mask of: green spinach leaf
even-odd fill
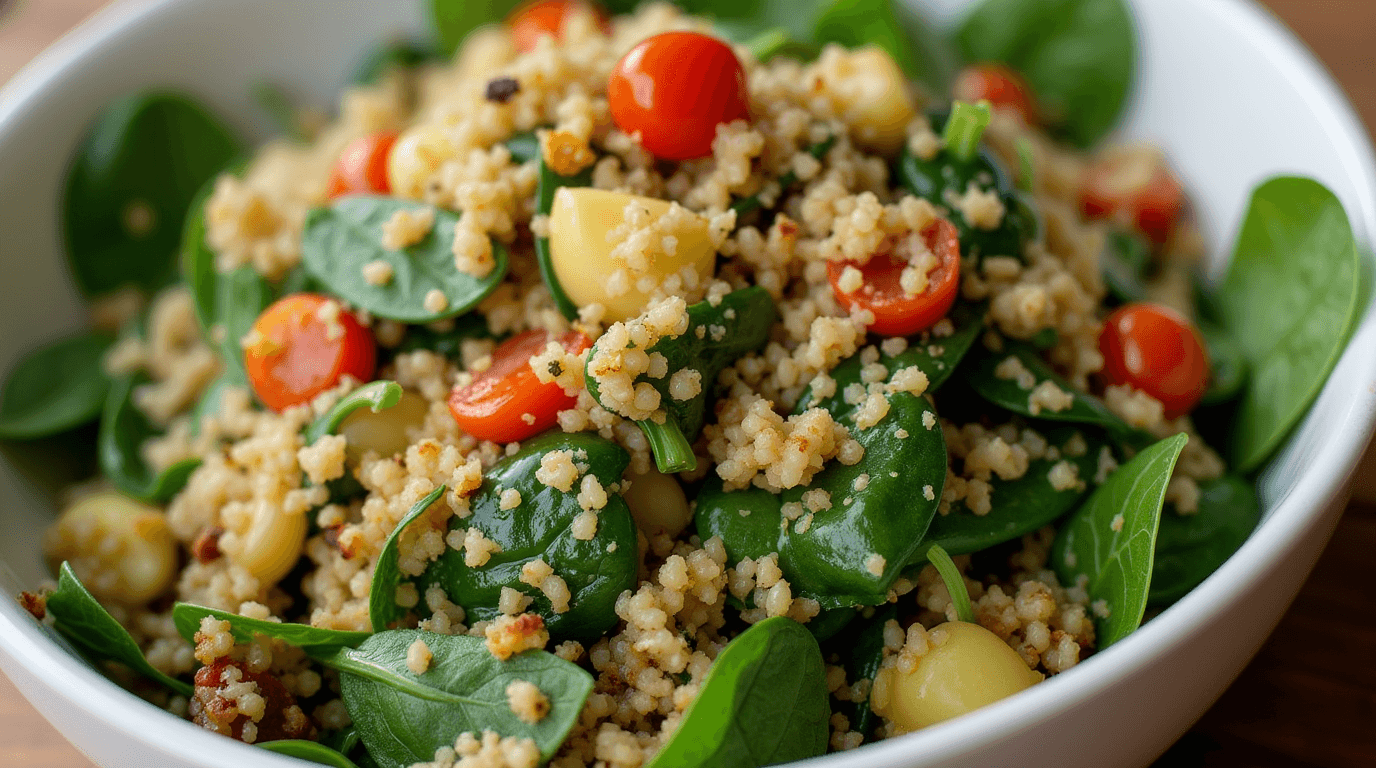
[[[418,40],[396,39],[372,49],[359,63],[350,82],[357,84],[372,84],[377,82],[388,72],[395,69],[413,69],[428,63],[441,60],[442,56],[433,42]]]
[[[671,737],[646,768],[756,768],[810,758],[825,753],[829,734],[830,705],[823,659],[816,640],[803,626],[783,616],[760,621],[735,638],[714,661],[697,696]]]
[[[456,52],[463,41],[472,31],[485,24],[502,22],[515,8],[522,4],[523,0],[429,0],[429,10],[433,27],[438,35],[441,53],[450,57]],[[433,759],[432,754],[424,757],[427,761]]]
[[[889,53],[909,77],[922,81],[938,93],[944,93],[954,74],[956,56],[949,43],[931,28],[916,10],[893,0],[832,0],[821,7],[814,19],[815,41],[819,44],[834,42],[850,48],[877,45]]]
[[[862,680],[874,681],[883,660],[884,640],[884,625],[889,621],[898,619],[897,605],[889,604],[874,609],[872,617],[858,619],[824,646],[827,655],[836,654],[842,659],[846,674],[846,683],[853,686]],[[875,713],[871,710],[868,697],[857,702],[836,702],[850,722],[850,729],[860,733],[868,738],[877,723]]]
[[[1149,246],[1145,238],[1139,234],[1115,229],[1107,234],[1100,260],[1101,273],[1110,295],[1117,303],[1128,303],[1144,301],[1147,296],[1145,284],[1146,275],[1151,262]]]
[[[189,698],[193,693],[191,685],[171,677],[153,667],[146,659],[129,632],[115,620],[81,583],[66,561],[60,567],[57,589],[47,597],[47,610],[54,620],[54,628],[76,646],[95,659],[115,661],[146,678],[161,684],[176,693]]]
[[[501,662],[490,653],[481,637],[449,636],[410,630],[391,630],[373,635],[356,649],[343,649],[321,661],[341,673],[341,692],[347,708],[371,757],[383,768],[399,768],[432,760],[438,747],[452,746],[459,733],[491,730],[506,736],[532,739],[546,761],[557,750],[576,721],[594,682],[591,675],[577,666],[544,651],[528,651]],[[534,683],[550,701],[550,712],[536,724],[524,723],[511,709],[505,689],[516,680]],[[427,671],[417,676],[407,665],[408,648],[417,640],[423,640],[434,654]]]
[[[1084,147],[1092,145],[1116,125],[1132,86],[1136,64],[1136,33],[1131,12],[1123,0],[983,0],[963,22],[955,37],[965,59],[972,62],[1001,61],[1023,74],[1032,89],[1043,121],[1072,143]]]
[[[306,761],[336,768],[359,768],[356,764],[343,754],[320,743],[306,740],[279,740],[259,743],[257,746],[268,751],[293,757]]]
[[[505,275],[509,263],[502,245],[492,242],[495,265],[489,274],[482,278],[458,271],[452,249],[458,214],[436,208],[434,229],[420,242],[399,252],[382,247],[382,228],[395,212],[423,207],[417,202],[384,197],[349,196],[336,200],[331,207],[314,210],[308,215],[302,242],[302,260],[307,270],[331,292],[358,308],[364,309],[376,316],[411,323],[428,323],[464,314],[494,290]],[[380,260],[392,267],[392,278],[384,285],[371,285],[363,275],[365,265]],[[436,312],[426,308],[426,297],[431,290],[439,290],[447,300],[445,308]]]
[[[794,39],[787,29],[776,27],[764,31],[741,43],[750,50],[753,57],[760,62],[766,62],[777,56],[785,56],[803,61],[808,61],[816,57],[819,50],[817,46]]]
[[[572,176],[561,176],[546,165],[537,143],[538,168],[539,172],[536,195],[536,209],[538,214],[546,216],[550,214],[557,190],[562,187],[589,187],[592,183],[592,166]],[[578,318],[578,306],[566,293],[560,284],[554,268],[548,238],[536,236],[535,241],[535,252],[541,276],[555,303],[557,309],[570,321]]]
[[[201,622],[207,616],[230,622],[231,632],[237,642],[248,643],[259,635],[279,640],[287,644],[315,654],[330,653],[340,648],[356,647],[369,637],[372,633],[329,629],[304,624],[263,620],[251,618],[225,611],[187,603],[178,603],[173,607],[172,618],[179,635],[192,644]]]
[[[417,502],[398,523],[384,543],[376,561],[369,596],[369,612],[371,625],[375,632],[382,631],[406,615],[408,610],[396,604],[396,592],[404,577],[399,569],[399,545],[405,530],[445,493],[447,486],[441,485]]]
[[[954,504],[949,514],[936,516],[918,548],[916,564],[924,563],[930,546],[938,545],[953,556],[981,551],[1040,529],[1070,512],[1083,497],[1097,472],[1098,460],[1103,444],[1071,428],[1060,428],[1047,433],[1048,443],[1061,449],[1061,460],[1041,459],[1030,461],[1026,474],[1015,480],[1003,480],[995,476],[990,479],[992,509],[985,515],[974,515],[963,500]],[[1074,469],[1080,484],[1059,490],[1050,482],[1050,474],[1060,460],[1068,461]],[[1072,457],[1063,448],[1078,434],[1087,450]]]
[[[1141,431],[1132,427],[1110,411],[1100,400],[1073,387],[1055,372],[1031,346],[1007,340],[1003,354],[986,351],[973,358],[962,371],[965,383],[977,394],[990,403],[1013,413],[1039,420],[1091,425],[1103,428],[1116,439],[1133,446],[1149,444],[1153,438]],[[1071,396],[1071,405],[1057,412],[1032,403],[1032,393],[1048,382]],[[1016,358],[1030,376],[1022,377],[1007,369],[999,370],[1011,358]],[[1030,382],[1030,387],[1021,386]]]
[[[733,562],[777,552],[780,566],[796,594],[816,599],[826,608],[884,603],[892,582],[912,559],[937,510],[947,472],[947,458],[943,434],[930,401],[902,390],[885,396],[890,410],[877,424],[850,433],[865,448],[861,462],[849,467],[835,460],[813,478],[809,487],[794,487],[778,495],[757,487],[727,492],[715,473],[698,494],[695,518],[698,534],[704,538],[720,536]],[[818,402],[837,422],[853,425],[859,402],[847,402],[846,388],[860,384],[861,364],[857,354],[832,371],[838,392]],[[830,495],[828,505],[810,512],[802,501],[804,492],[823,489]],[[795,409],[798,414],[813,406],[813,399],[805,394]]]
[[[512,159],[515,163],[522,164],[541,157],[541,147],[536,133],[532,131],[525,131],[513,135],[506,140],[505,144],[511,154]]]
[[[1242,393],[1249,375],[1248,362],[1240,346],[1230,333],[1214,323],[1201,319],[1196,326],[1205,344],[1210,363],[1210,378],[1208,388],[1200,401],[1202,405],[1215,405],[1233,400]]]
[[[334,434],[341,424],[350,414],[364,407],[370,408],[373,413],[395,406],[402,398],[403,388],[395,382],[386,380],[379,380],[357,388],[339,400],[331,409],[308,424],[302,434],[307,445],[313,444],[321,437],[328,434]]]
[[[777,312],[773,300],[764,288],[750,287],[725,295],[715,306],[708,300],[687,307],[688,323],[686,331],[680,336],[663,338],[646,351],[666,357],[668,374],[659,378],[639,376],[636,383],[647,382],[659,392],[666,417],[663,423],[647,420],[637,422],[649,441],[659,471],[663,473],[690,471],[697,466],[691,443],[701,431],[714,383],[721,371],[743,355],[764,345]],[[670,382],[674,373],[685,369],[697,371],[700,384],[698,394],[686,400],[674,399]],[[585,378],[588,391],[600,401],[600,388],[590,369],[598,351],[594,344]]]
[[[482,487],[471,499],[471,516],[451,519],[450,530],[475,529],[501,548],[481,567],[466,566],[465,553],[449,547],[421,578],[421,585],[441,585],[452,601],[464,607],[471,621],[495,619],[502,587],[519,590],[535,599],[530,610],[541,614],[551,635],[559,639],[591,640],[600,637],[617,622],[614,603],[621,592],[635,588],[638,563],[637,530],[625,502],[612,486],[620,483],[630,458],[623,449],[595,435],[551,433],[523,443],[521,449],[486,472]],[[596,529],[591,539],[578,539],[574,522],[584,511],[578,500],[581,480],[566,492],[544,484],[534,476],[546,454],[555,451],[571,451],[575,465],[585,465],[607,493],[607,504],[596,512]],[[567,585],[570,595],[568,610],[555,613],[549,599],[539,590],[520,580],[524,565],[542,558]],[[503,491],[514,491],[521,497],[516,507],[502,501]]]
[[[1238,406],[1230,442],[1232,464],[1237,472],[1251,472],[1271,455],[1314,400],[1337,361],[1358,316],[1359,258],[1348,218],[1338,197],[1315,180],[1295,177],[1279,177],[1264,183],[1254,191],[1227,273],[1213,298],[1221,323],[1238,344],[1252,374]]]
[[[0,401],[0,439],[27,440],[60,433],[95,419],[101,411],[110,387],[110,381],[103,368],[103,356],[113,342],[110,337],[95,333],[87,333],[60,340],[28,353],[9,372]]]
[[[1157,538],[1149,599],[1150,605],[1166,605],[1182,597],[1215,571],[1245,542],[1260,520],[1261,511],[1254,487],[1242,478],[1229,476],[1201,484],[1198,512],[1188,515],[1163,513]]]
[[[158,431],[132,401],[135,389],[149,380],[144,373],[120,376],[112,384],[104,405],[97,442],[97,455],[103,474],[122,492],[144,501],[159,503],[168,500],[184,486],[189,476],[202,462],[198,458],[185,459],[156,474],[145,462],[141,450],[143,442],[157,435]]]
[[[1061,584],[1074,585],[1083,577],[1092,600],[1103,601],[1108,615],[1095,614],[1096,633],[1100,650],[1130,635],[1140,624],[1146,608],[1152,576],[1154,551],[1165,491],[1177,459],[1189,438],[1184,433],[1156,442],[1115,471],[1062,527],[1053,546],[1052,562]]]
[[[176,93],[154,92],[135,95],[118,101],[105,109],[79,147],[67,176],[63,207],[63,225],[70,264],[77,284],[88,295],[102,295],[129,283],[151,291],[171,279],[183,224],[190,205],[201,186],[241,151],[242,145],[218,119],[194,100]]]

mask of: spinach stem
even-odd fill
[[[989,102],[982,100],[974,104],[957,101],[953,103],[951,113],[943,132],[943,146],[960,161],[968,161],[974,157],[983,134],[991,119],[991,111]]]
[[[975,623],[975,617],[971,601],[961,573],[951,558],[941,546],[934,545],[928,550],[927,557],[928,561],[936,568],[948,590],[956,609],[958,620],[969,623]]]
[[[647,420],[637,422],[649,441],[659,472],[667,474],[694,470],[696,466],[696,457],[691,446],[679,426],[672,419],[666,419],[665,423],[660,424]]]

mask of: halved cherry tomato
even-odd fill
[[[828,274],[837,300],[846,310],[865,309],[874,313],[875,321],[870,327],[871,332],[889,336],[908,336],[930,327],[943,318],[953,305],[958,292],[960,272],[959,240],[956,228],[946,219],[938,219],[922,231],[928,249],[937,257],[938,263],[928,275],[928,286],[924,292],[910,296],[901,284],[901,276],[909,262],[895,256],[891,251],[875,254],[863,265],[849,261],[833,261],[828,263]],[[842,276],[849,265],[860,270],[863,276],[862,286],[854,293],[846,293],[840,286]]]
[[[972,103],[986,99],[994,107],[1016,110],[1027,124],[1035,124],[1037,113],[1030,87],[1020,75],[1006,66],[998,63],[981,63],[966,67],[958,76],[952,89],[957,100]]]
[[[390,192],[387,173],[387,158],[398,135],[393,132],[382,132],[361,137],[347,145],[336,162],[327,184],[327,194],[330,199],[353,194],[386,194]]]
[[[744,70],[730,47],[718,39],[695,32],[669,32],[650,37],[631,50],[617,63],[609,79],[608,96],[612,118],[620,130],[629,135],[639,134],[642,146],[657,157],[670,160],[684,160],[705,157],[712,154],[712,142],[719,124],[749,118],[749,101]]]
[[[574,407],[578,399],[566,394],[557,382],[541,383],[529,365],[530,358],[543,352],[550,341],[558,341],[568,353],[579,353],[591,347],[591,339],[576,331],[570,331],[556,338],[544,330],[532,330],[508,339],[494,350],[490,367],[475,374],[470,384],[454,387],[448,402],[450,411],[462,430],[477,438],[502,443],[524,440],[555,426],[558,412]]]
[[[1156,244],[1163,244],[1168,240],[1183,211],[1185,200],[1182,187],[1169,168],[1159,151],[1148,147],[1128,147],[1106,153],[1087,169],[1082,182],[1081,203],[1083,213],[1090,218],[1120,217],[1125,225],[1134,226]]]
[[[1103,376],[1112,385],[1128,384],[1162,402],[1166,418],[1175,418],[1191,410],[1207,390],[1211,369],[1209,357],[1200,336],[1189,321],[1167,307],[1148,303],[1133,303],[1119,308],[1108,317],[1099,340],[1099,349],[1104,358]]]
[[[547,35],[560,40],[567,17],[580,10],[591,12],[599,26],[606,35],[612,33],[610,20],[604,9],[595,4],[578,0],[535,0],[515,9],[508,18],[507,23],[517,50],[523,53],[534,49],[540,38]]]
[[[335,299],[323,295],[302,293],[290,295],[277,301],[263,311],[244,340],[244,364],[252,386],[260,401],[277,412],[308,402],[317,395],[336,386],[346,374],[361,382],[371,381],[376,366],[376,344],[371,330],[364,326]]]

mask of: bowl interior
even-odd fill
[[[58,209],[65,166],[86,125],[108,100],[138,88],[169,85],[196,94],[254,139],[268,136],[269,120],[248,95],[251,82],[269,80],[308,104],[330,107],[359,57],[372,43],[422,29],[421,2],[364,0],[134,0],[100,13],[77,38],[42,55],[0,95],[0,261],[12,271],[0,285],[0,371],[28,349],[85,323],[85,312],[67,277],[61,249]],[[1361,242],[1376,234],[1376,177],[1365,133],[1339,92],[1295,41],[1257,9],[1238,0],[1136,0],[1142,51],[1138,84],[1121,134],[1161,145],[1185,181],[1210,250],[1214,273],[1224,265],[1250,191],[1260,180],[1279,173],[1299,173],[1320,179],[1340,196]],[[1368,347],[1376,331],[1369,317],[1312,411],[1260,479],[1268,528],[1276,517],[1314,515],[1350,472],[1370,429],[1376,380]],[[39,555],[41,531],[53,515],[52,495],[22,480],[6,460],[0,463],[0,588],[9,595],[49,577]],[[1026,727],[1036,715],[1018,699],[999,709],[1005,727]],[[947,23],[957,16],[964,0],[936,0],[925,5]],[[22,620],[12,601],[0,600],[0,619]],[[80,668],[74,659],[55,658],[53,663]]]

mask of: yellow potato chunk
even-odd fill
[[[876,711],[903,731],[911,731],[963,715],[1018,692],[1042,680],[1042,675],[1030,669],[1015,651],[990,631],[976,624],[950,621],[931,630],[932,647],[918,661],[912,670],[906,673],[894,668],[886,668],[879,673],[888,680],[876,681],[875,689],[887,689],[887,701],[874,701]]]
[[[651,224],[671,210],[667,201],[596,189],[563,187],[556,192],[549,219],[549,249],[554,272],[566,294],[579,307],[600,303],[606,310],[603,318],[608,322],[628,320],[640,315],[653,291],[642,291],[642,283],[658,284],[687,268],[695,272],[699,282],[710,279],[715,263],[715,251],[709,237],[706,219],[692,214],[670,235],[657,231],[640,237],[646,246],[648,265],[630,264],[612,253],[616,245],[607,238],[612,230],[624,224],[628,205],[638,205],[646,211]]]
[[[647,535],[662,532],[674,537],[678,536],[691,521],[692,515],[684,491],[676,478],[651,468],[647,474],[630,474],[631,485],[624,498],[639,529]]]
[[[134,605],[145,603],[161,595],[172,586],[178,569],[177,545],[162,512],[111,490],[83,497],[66,510],[46,534],[44,551],[54,573],[62,561],[68,561],[78,577],[94,596],[101,600]]]
[[[868,45],[852,51],[834,47],[828,48],[815,66],[822,91],[830,98],[834,111],[851,128],[852,138],[859,146],[885,155],[899,152],[906,139],[906,126],[916,116],[917,106],[907,78],[889,53],[877,45]]]
[[[445,161],[455,156],[455,150],[449,139],[439,127],[433,124],[413,127],[400,135],[389,152],[387,160],[387,176],[391,194],[396,197],[420,200],[424,199],[425,185]]]
[[[428,404],[422,395],[407,390],[395,406],[374,413],[370,408],[360,408],[345,418],[336,432],[346,439],[346,459],[351,466],[358,466],[363,456],[370,451],[381,457],[388,457],[405,452],[410,443],[407,433],[422,426],[428,411]]]

